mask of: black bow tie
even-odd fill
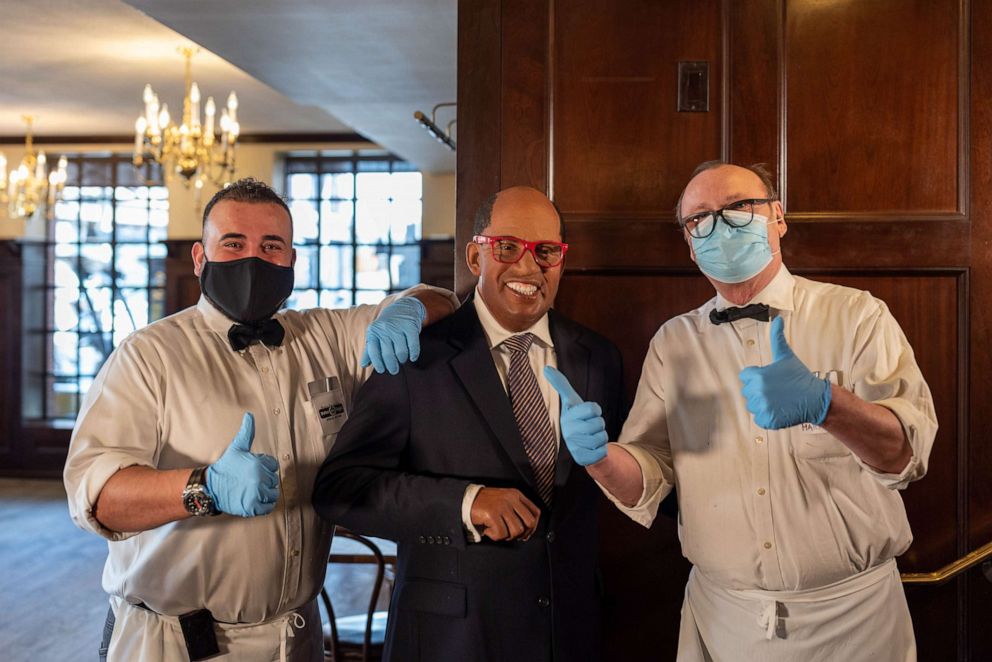
[[[285,336],[285,330],[277,319],[270,318],[262,322],[254,324],[243,324],[237,323],[231,326],[227,335],[233,350],[240,351],[246,348],[254,341],[260,341],[270,347],[280,346]]]
[[[745,318],[751,318],[756,320],[765,322],[769,321],[769,306],[765,304],[752,304],[742,308],[732,307],[721,310],[712,309],[709,316],[711,322],[717,325]]]

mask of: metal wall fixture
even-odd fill
[[[415,120],[420,124],[439,142],[445,145],[452,151],[456,151],[456,144],[451,135],[452,128],[456,123],[456,119],[453,119],[447,123],[446,127],[443,131],[437,123],[437,112],[439,108],[450,107],[454,107],[458,104],[454,102],[444,102],[436,105],[432,108],[430,119],[421,111],[415,111],[414,116]]]

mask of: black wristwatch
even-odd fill
[[[186,511],[195,516],[219,515],[213,500],[206,490],[206,475],[207,467],[203,466],[193,470],[183,491],[183,503]]]

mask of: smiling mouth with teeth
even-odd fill
[[[536,285],[517,282],[508,282],[507,287],[519,294],[527,296],[532,296],[537,292],[538,288]]]

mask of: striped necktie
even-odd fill
[[[539,494],[546,504],[551,504],[556,458],[556,442],[547,407],[539,387],[536,376],[529,362],[528,351],[535,338],[534,334],[527,333],[512,336],[501,343],[510,351],[510,361],[507,379],[509,396],[513,413],[523,441],[524,449],[533,469]]]

